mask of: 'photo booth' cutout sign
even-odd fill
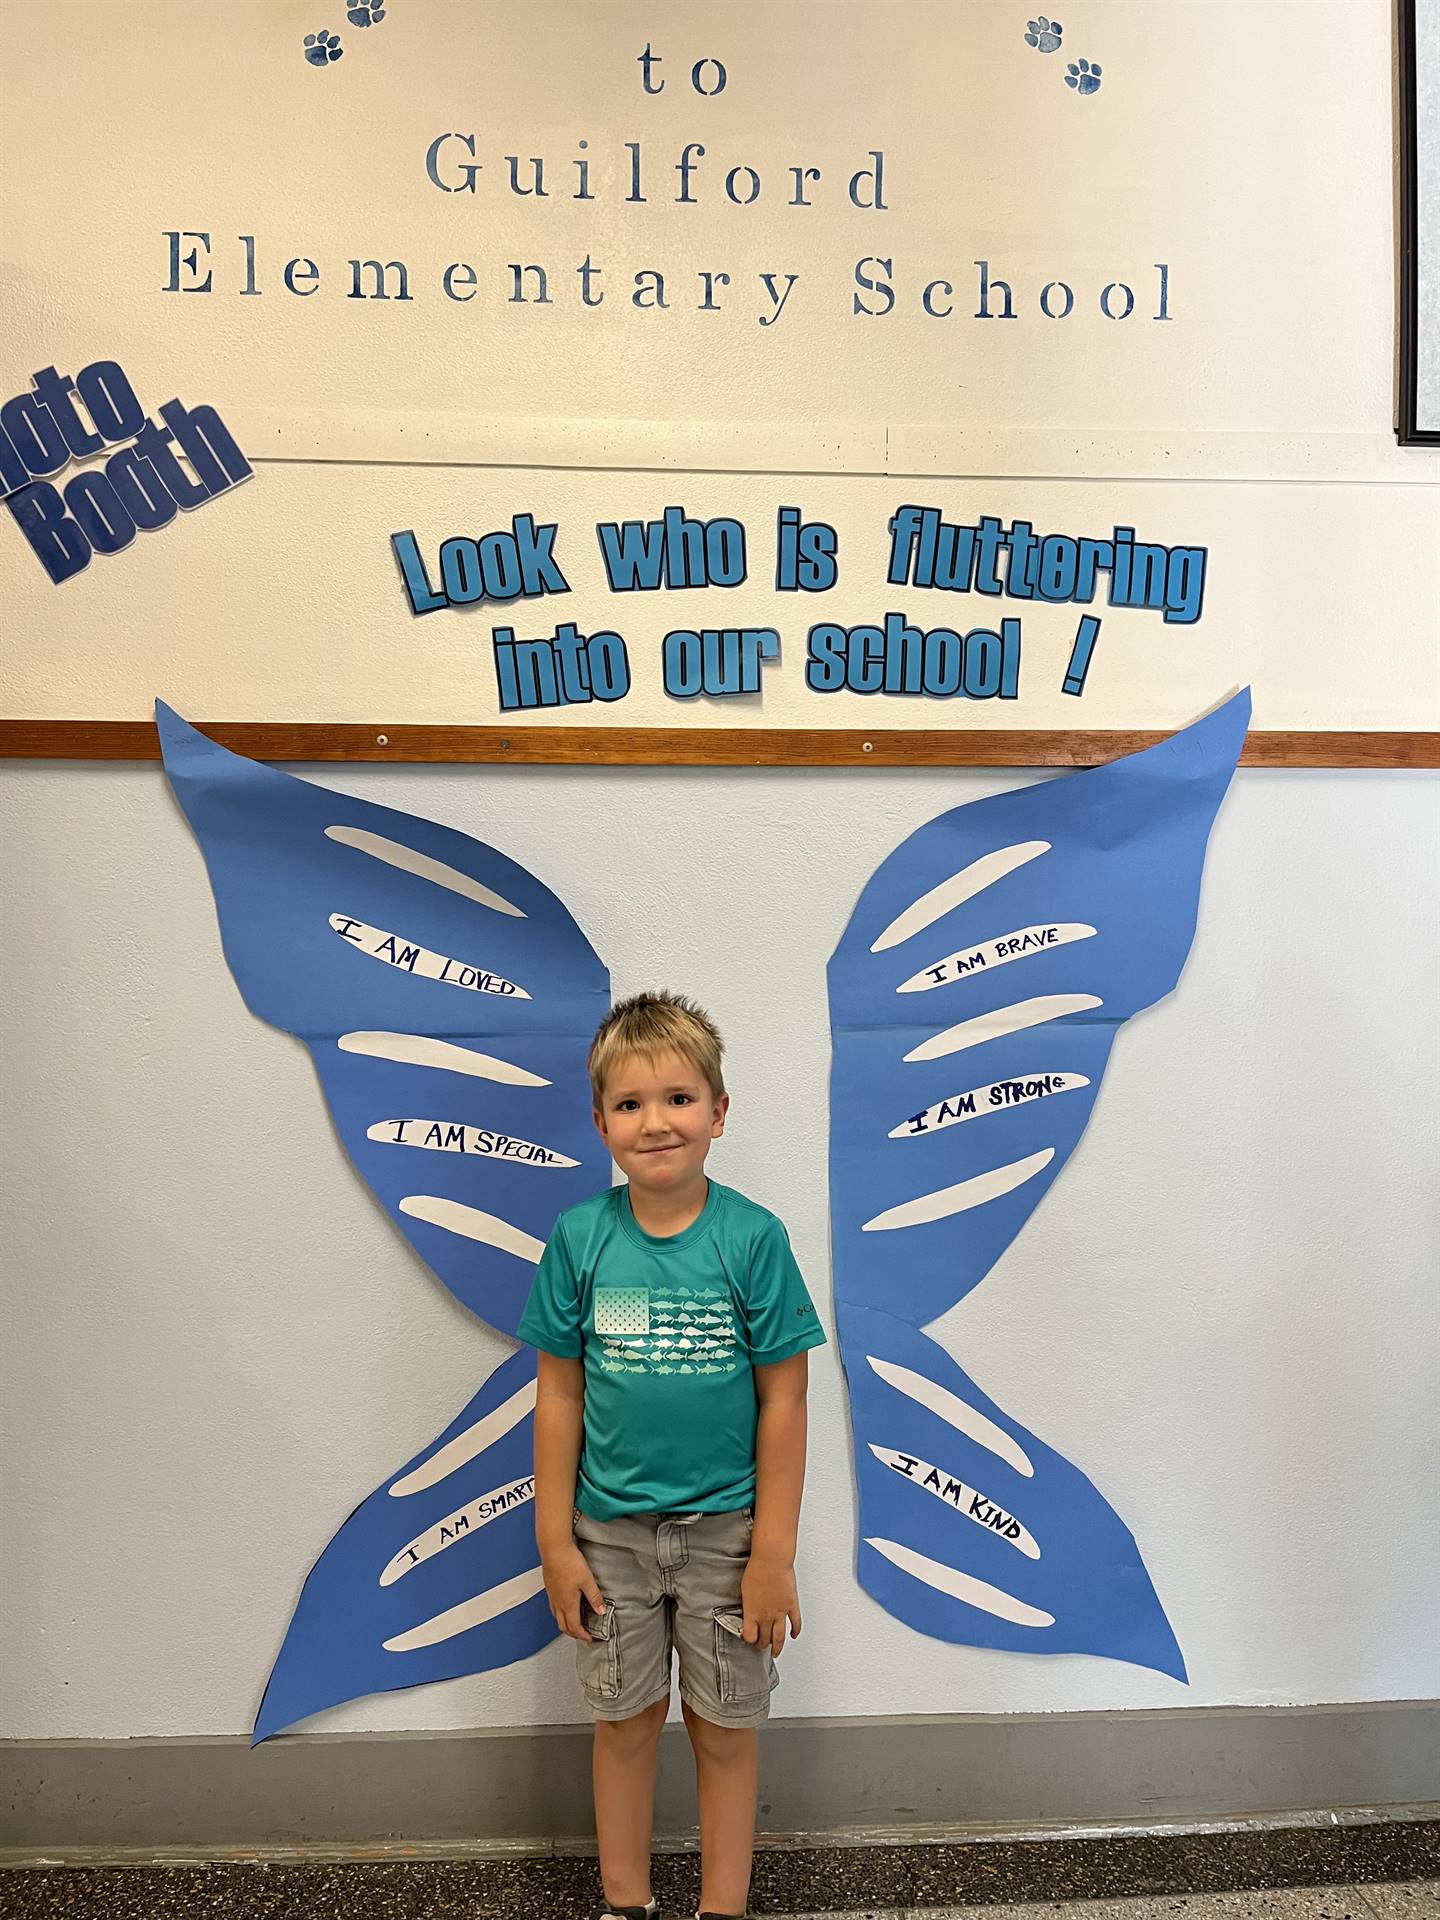
[[[73,379],[50,366],[32,375],[32,391],[14,395],[0,406],[0,496],[53,583],[58,584],[87,568],[93,553],[114,554],[129,546],[138,531],[154,531],[251,476],[251,466],[213,406],[185,407],[177,397],[159,407],[160,422],[149,419],[123,369],[112,360],[86,364]],[[109,452],[103,466],[86,467],[61,487],[53,478],[73,462]]]
[[[305,1041],[349,1158],[410,1243],[463,1304],[513,1338],[538,1260],[557,1214],[608,1184],[611,1167],[594,1139],[584,1054],[609,1000],[608,974],[561,901],[519,865],[462,833],[297,780],[215,746],[162,704],[157,713],[168,776],[206,856],[229,967],[251,1012]],[[257,1740],[346,1699],[505,1666],[544,1647],[557,1633],[545,1599],[532,1519],[536,1354],[527,1346],[505,1361],[434,1444],[356,1508],[309,1574],[258,1713]]]
[[[940,1640],[1030,1652],[1081,1652],[1119,1658],[1185,1680],[1185,1662],[1129,1530],[1085,1475],[999,1409],[923,1328],[972,1290],[1003,1255],[1081,1140],[1120,1024],[1174,988],[1192,942],[1207,838],[1240,753],[1251,709],[1247,692],[1151,750],[1077,776],[971,803],[924,825],[883,862],[865,888],[828,968],[833,1044],[830,1181],[837,1328],[850,1398],[860,1513],[859,1579],[895,1617]]]

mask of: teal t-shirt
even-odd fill
[[[778,1217],[712,1179],[701,1215],[674,1237],[652,1237],[635,1221],[627,1185],[616,1186],[562,1213],[545,1249],[518,1332],[520,1338],[555,1356],[584,1359],[584,1432],[577,1487],[579,1508],[597,1520],[633,1513],[737,1510],[754,1504],[757,1407],[753,1370],[823,1343],[826,1338]]]

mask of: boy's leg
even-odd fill
[[[586,1604],[581,1617],[592,1639],[576,1644],[577,1670],[595,1721],[592,1772],[602,1883],[608,1905],[643,1908],[650,1897],[650,1847],[657,1748],[669,1705],[672,1646],[669,1601],[661,1583],[655,1548],[657,1523],[653,1516],[632,1516],[602,1522],[577,1511],[574,1534],[606,1601],[606,1613],[597,1617]]]
[[[679,1660],[682,1709],[696,1760],[702,1843],[702,1913],[744,1915],[751,1871],[757,1796],[757,1730],[767,1716],[777,1673],[770,1649],[745,1642],[739,1590],[750,1552],[751,1516],[747,1511],[692,1516],[683,1525],[673,1629]]]
[[[594,1729],[593,1786],[602,1883],[606,1901],[613,1906],[645,1906],[651,1897],[651,1837],[658,1742],[667,1716],[668,1700],[660,1700],[627,1720],[598,1720]]]
[[[700,1912],[738,1916],[745,1914],[751,1875],[758,1787],[758,1735],[756,1729],[717,1725],[704,1719],[688,1702],[682,1701],[682,1711],[695,1756],[702,1856]]]

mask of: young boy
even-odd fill
[[[722,1041],[711,1019],[682,996],[644,993],[615,1007],[598,1029],[588,1057],[596,1126],[626,1181],[562,1214],[545,1250],[519,1332],[540,1350],[535,1432],[537,1533],[550,1605],[561,1630],[577,1641],[578,1674],[595,1721],[593,1781],[604,1900],[591,1919],[654,1920],[650,1855],[657,1746],[670,1701],[672,1653],[678,1654],[682,1711],[696,1761],[702,1856],[701,1920],[743,1915],[748,1898],[757,1794],[757,1728],[765,1719],[786,1634],[802,1630],[793,1563],[805,1465],[807,1351],[826,1339],[778,1218],[704,1174],[710,1143],[722,1134],[729,1102],[721,1072]]]

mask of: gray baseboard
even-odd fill
[[[762,1736],[761,1833],[810,1839],[1015,1833],[1167,1822],[1197,1824],[1303,1815],[1325,1808],[1408,1808],[1440,1801],[1440,1701],[1301,1707],[1243,1707],[1041,1715],[782,1720]],[[222,1852],[315,1847],[362,1850],[399,1845],[552,1849],[583,1844],[594,1833],[589,1798],[589,1729],[568,1727],[444,1733],[293,1736],[253,1750],[238,1737],[0,1743],[0,1844],[8,1853],[66,1855],[78,1850]],[[656,1814],[658,1837],[693,1832],[695,1791],[682,1729],[664,1734]]]

